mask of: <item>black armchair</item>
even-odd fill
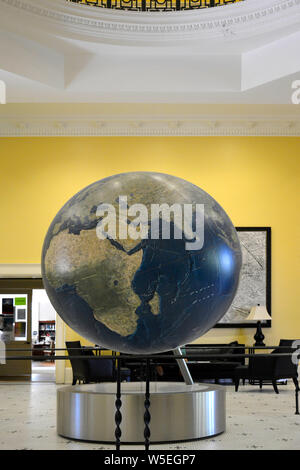
[[[66,342],[66,345],[73,372],[73,380],[72,385],[74,385],[78,382],[88,383],[95,382],[110,382],[115,380],[114,363],[113,359],[103,359],[99,360],[91,359],[75,359],[74,356],[95,356],[92,350],[88,348],[82,348],[80,341],[74,341],[72,342]]]
[[[281,353],[293,353],[294,349],[292,347],[294,340],[280,340],[279,348],[273,350],[269,355],[269,357],[262,357],[258,354],[250,358],[248,366],[240,366],[235,369],[235,390],[238,391],[240,379],[257,380],[262,388],[263,382],[265,380],[271,381],[274,389],[275,393],[279,393],[277,385],[277,380],[282,379],[292,378],[296,388],[296,390],[299,390],[297,365],[292,362],[291,356],[277,356]]]

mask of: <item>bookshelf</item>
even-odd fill
[[[50,335],[51,339],[55,342],[56,331],[56,327],[55,320],[49,320],[47,321],[39,321],[39,325],[38,340],[39,342],[43,342],[48,334]]]

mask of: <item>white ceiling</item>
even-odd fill
[[[7,84],[7,101],[13,103],[92,103],[218,103],[291,104],[291,85],[293,80],[300,79],[300,0],[246,0],[238,4],[211,9],[164,13],[112,11],[69,3],[60,0],[0,0],[0,78]]]

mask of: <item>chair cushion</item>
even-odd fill
[[[282,347],[286,346],[287,347],[292,347],[293,344],[295,340],[291,339],[280,339],[280,341],[279,346]]]
[[[248,378],[250,373],[249,368],[248,366],[244,365],[240,365],[235,368],[235,376],[242,379],[244,378]]]
[[[90,377],[94,379],[110,379],[112,380],[114,376],[113,365],[113,360],[111,359],[98,359],[100,360],[90,359],[92,360],[87,360],[89,367],[89,369]]]
[[[235,347],[239,345],[238,341],[234,341],[230,343],[229,342],[228,346],[223,348],[219,350],[221,354],[234,354],[235,352]],[[234,358],[230,358],[224,357],[225,358],[219,357],[214,359],[213,358],[212,362],[221,362],[219,361],[226,362],[232,362]]]
[[[207,361],[208,360],[212,361],[219,360],[214,356],[223,354],[224,349],[215,347],[216,348],[206,347],[200,347],[196,354],[194,351],[193,355],[195,355],[195,356],[199,354],[199,360]],[[200,356],[204,355],[207,357],[202,357]],[[192,359],[195,360],[195,358]]]
[[[121,367],[120,370],[120,374],[121,380],[128,379],[130,379],[131,375],[131,370],[129,368],[125,368]]]
[[[234,341],[226,345],[227,344],[206,345],[208,346],[202,345],[198,347],[191,345],[191,347],[195,349],[190,352],[188,347],[186,347],[186,353],[192,356],[191,360],[196,360],[196,356],[199,355],[199,360],[215,362],[234,362],[242,364],[244,363],[244,359],[239,357],[235,358],[231,357],[222,357],[223,355],[228,354],[244,354],[245,350],[245,345],[237,343],[239,341]],[[235,348],[239,345],[239,349]],[[206,357],[201,356],[205,355]]]

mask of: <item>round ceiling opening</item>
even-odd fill
[[[123,10],[142,11],[160,11],[158,12],[167,11],[177,11],[197,9],[203,9],[228,5],[246,0],[66,0],[69,2],[90,6],[103,8]]]

